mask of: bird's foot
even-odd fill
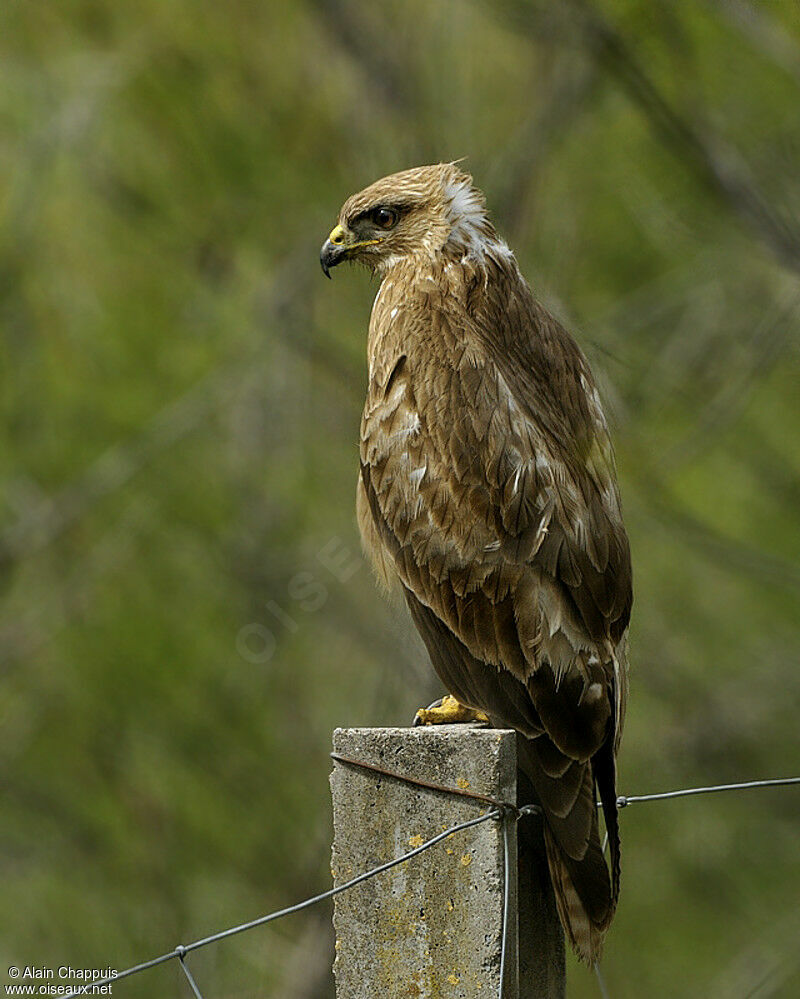
[[[434,702],[427,708],[420,708],[417,712],[413,722],[413,726],[477,722],[489,723],[488,716],[484,712],[462,705],[453,695],[448,695]]]

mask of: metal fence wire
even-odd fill
[[[460,788],[450,787],[416,779],[373,764],[345,757],[334,753],[332,757],[336,763],[377,772],[384,776],[437,792],[473,799],[489,809],[473,818],[453,825],[408,852],[363,873],[340,885],[292,905],[210,935],[185,945],[181,944],[166,953],[135,965],[108,977],[88,983],[66,994],[65,999],[78,999],[83,996],[97,994],[96,990],[170,961],[177,960],[196,999],[205,999],[185,959],[191,952],[303,910],[351,889],[363,882],[408,861],[459,832],[486,822],[498,822],[503,836],[504,885],[500,972],[497,998],[503,999],[510,903],[510,823],[516,823],[526,816],[542,812],[538,805],[519,806]],[[800,785],[800,777],[786,777],[680,789],[657,793],[617,797],[617,808],[622,809],[634,804],[660,801],[705,794]],[[607,994],[599,970],[595,968],[602,994]]]

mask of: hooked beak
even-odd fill
[[[349,257],[351,252],[360,248],[379,244],[383,242],[382,238],[373,239],[354,242],[346,242],[347,233],[341,225],[337,225],[332,231],[322,247],[320,254],[320,261],[322,269],[326,276],[330,279],[330,269]]]
[[[349,249],[345,244],[345,231],[341,225],[337,225],[332,231],[322,247],[320,253],[320,262],[323,272],[327,278],[331,279],[330,269],[342,262],[345,258]]]

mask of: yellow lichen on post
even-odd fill
[[[334,965],[338,999],[374,999],[377,995],[399,999],[478,999],[498,991],[503,921],[503,837],[495,820],[487,821],[462,830],[395,867],[336,897],[334,921],[339,944]],[[340,873],[347,867],[362,871],[416,849],[452,826],[486,815],[486,803],[395,780],[370,770],[339,764],[332,777],[335,837],[332,868]],[[405,729],[336,731],[334,747],[339,755],[387,768],[414,778],[511,802],[516,800],[516,734],[505,731],[498,743],[496,731],[462,724]],[[520,999],[517,989],[516,905],[508,927],[505,999]],[[516,898],[516,864],[511,871],[510,897]],[[512,829],[514,852],[516,830]]]

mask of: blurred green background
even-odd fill
[[[381,599],[360,556],[353,508],[367,319],[376,284],[355,269],[322,279],[317,252],[345,197],[381,175],[416,164],[464,156],[536,292],[577,335],[601,380],[614,431],[636,575],[630,707],[619,790],[634,793],[799,772],[800,598],[800,16],[793,0],[603,0],[565,3],[308,0],[296,3],[190,0],[5,0],[0,11],[0,304],[3,375],[0,650],[0,965],[124,966],[327,888],[330,878],[329,745],[334,726],[402,724],[439,691],[409,622]],[[623,814],[624,890],[604,965],[610,996],[800,996],[800,793],[788,788],[636,806]],[[206,997],[330,999],[331,913],[324,906],[196,953],[190,964]],[[118,998],[189,995],[172,963],[115,986]],[[593,976],[571,962],[569,996],[598,996]]]

